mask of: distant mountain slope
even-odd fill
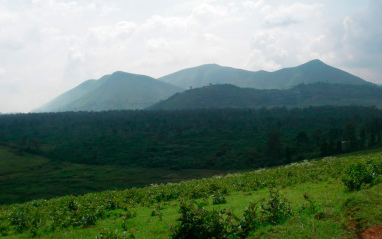
[[[206,86],[212,84],[232,84],[241,87],[246,87],[260,89],[281,89],[288,88],[303,83],[308,84],[318,82],[326,82],[336,84],[349,84],[358,85],[371,84],[358,77],[328,65],[318,60],[313,60],[296,67],[282,69],[274,72],[259,71],[254,72],[211,64],[201,66],[182,70],[160,78],[159,80],[185,88]]]
[[[89,80],[66,92],[41,107],[34,110],[33,112],[49,112],[72,111],[95,111],[108,110],[131,109],[140,109],[145,108],[161,100],[166,99],[172,95],[183,90],[179,87],[166,83],[157,80],[148,76],[132,74],[123,72],[116,72],[112,74],[104,76],[98,80]]]
[[[339,84],[315,83],[310,85],[301,84],[290,89],[286,90],[262,90],[247,88],[241,88],[231,85],[216,85],[189,90],[175,95],[164,101],[160,102],[148,109],[155,110],[195,109],[198,108],[250,108],[273,107],[279,106],[294,107],[320,106],[325,105],[345,105],[382,106],[382,88],[370,85],[351,85]]]

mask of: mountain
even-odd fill
[[[270,90],[261,90],[249,88],[242,88],[232,85],[214,85],[188,90],[182,93],[178,93],[166,100],[147,108],[151,110],[167,110],[186,109],[209,108],[250,108],[273,107],[301,107],[331,105],[342,105],[382,106],[382,88],[371,85],[353,85],[339,84],[319,83],[307,84],[301,84],[286,90],[280,90],[276,89]]]
[[[74,111],[94,111],[111,110],[134,109],[143,109],[161,100],[166,99],[175,93],[183,91],[182,88],[166,83],[157,80],[148,76],[132,74],[118,71],[110,75],[106,75],[97,80],[89,80],[84,82],[78,86],[64,93],[41,107],[34,110],[33,112],[51,112]]]
[[[319,60],[313,60],[296,67],[286,68],[273,72],[261,71],[253,72],[240,69],[236,69],[231,67],[225,67],[214,64],[209,64],[182,70],[160,78],[159,80],[184,88],[199,87],[215,84],[232,84],[241,87],[246,87],[260,89],[285,89],[302,83],[306,84],[320,82],[324,82],[336,84],[345,84],[360,85],[371,84],[358,77],[341,70],[328,65]]]

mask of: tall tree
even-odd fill
[[[281,143],[281,135],[279,131],[277,130],[271,130],[267,135],[268,138],[266,144],[266,152],[268,160],[271,166],[272,165],[277,165],[279,162],[281,158],[281,152],[282,148]]]
[[[348,122],[344,127],[343,132],[343,136],[342,138],[344,146],[345,151],[348,152],[354,151],[358,149],[358,143],[356,133],[357,127],[355,122]]]

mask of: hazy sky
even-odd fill
[[[27,112],[39,106],[88,79],[97,79],[118,70],[158,77],[186,68],[211,63],[256,71],[261,70],[275,71],[281,68],[295,66],[313,59],[320,59],[326,63],[361,77],[368,81],[382,83],[382,0],[325,0],[321,1],[305,0],[296,1],[280,0],[245,0],[241,1],[211,0],[196,1],[180,0],[115,0],[101,1],[79,0],[75,1],[53,0],[0,0],[0,112]]]

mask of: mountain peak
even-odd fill
[[[182,87],[182,88],[199,87],[215,84],[232,84],[241,87],[246,87],[260,89],[286,89],[302,83],[308,84],[318,82],[338,83],[347,84],[363,85],[368,83],[360,78],[326,64],[317,58],[298,66],[288,68],[284,68],[274,72],[259,71],[255,72],[238,69],[230,67],[220,66],[216,64],[208,64],[182,70],[160,78],[159,80]]]
[[[112,110],[135,109],[143,109],[161,100],[166,99],[172,95],[183,90],[180,88],[167,83],[161,82],[151,77],[147,76],[128,73],[122,71],[118,71],[97,80],[89,80],[70,90],[57,97],[43,106],[33,111],[36,112],[48,112],[71,111],[93,111]]]
[[[325,63],[321,61],[322,60],[317,59],[313,59],[313,60],[306,62],[309,63]]]
[[[307,62],[301,65],[302,66],[309,66],[307,65],[312,66],[325,66],[323,65],[327,66],[327,64],[326,64],[322,61],[318,59],[314,59],[312,60]]]

